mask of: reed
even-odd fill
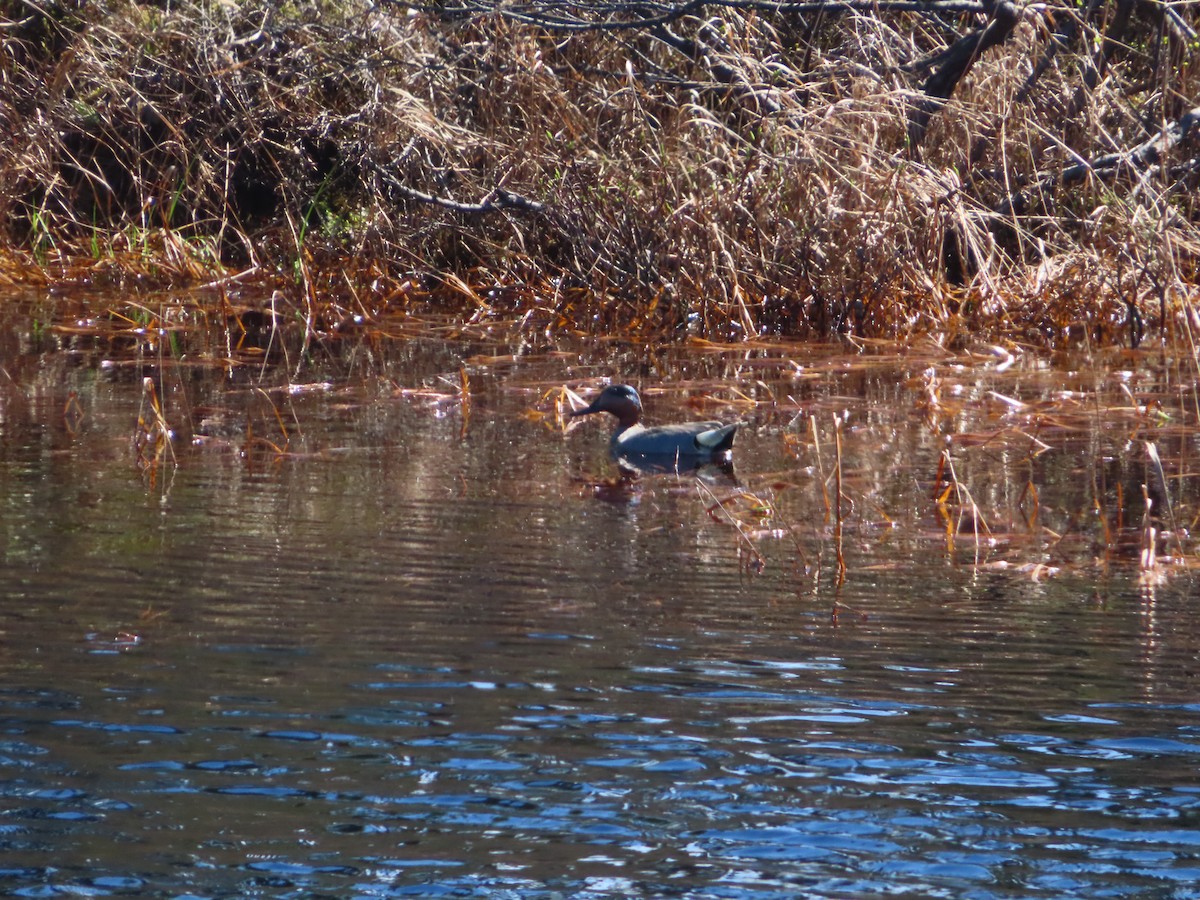
[[[143,379],[143,390],[133,442],[137,467],[147,474],[153,484],[160,467],[165,463],[175,464],[174,433],[165,416],[154,379],[147,377]]]
[[[476,319],[521,312],[530,327],[663,337],[687,334],[729,340],[770,333],[804,336],[998,333],[1047,344],[1139,343],[1149,336],[1190,346],[1200,247],[1200,115],[1188,107],[1200,93],[1194,10],[1183,4],[1145,4],[1118,18],[1101,2],[1083,12],[1061,0],[1019,12],[1008,4],[931,3],[921,11],[883,1],[867,12],[836,4],[708,3],[635,7],[614,3],[542,6],[466,2],[455,5],[214,3],[183,1],[165,5],[1,3],[0,119],[9,138],[0,149],[0,281],[105,284],[130,289],[210,283],[281,293],[309,341],[352,309],[376,319],[411,301],[411,283]],[[974,56],[955,61],[967,39],[979,39]]]

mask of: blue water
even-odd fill
[[[194,423],[215,411],[268,437],[275,414],[253,389],[180,379],[166,411],[178,424],[173,460],[148,468],[135,447],[144,369],[125,378],[90,362],[25,373],[21,391],[5,394],[0,474],[3,677],[0,688],[0,893],[13,896],[380,897],[1200,897],[1200,623],[1186,572],[1142,588],[1129,560],[1099,561],[1079,525],[1047,538],[1010,513],[1031,470],[1019,457],[959,456],[960,472],[994,520],[995,540],[959,534],[951,547],[927,491],[944,440],[905,405],[901,375],[883,368],[854,395],[839,375],[809,397],[824,429],[829,405],[857,410],[846,436],[846,583],[837,585],[834,541],[812,455],[784,435],[806,435],[793,410],[752,410],[738,450],[736,484],[720,472],[617,483],[600,425],[563,434],[526,413],[545,409],[544,387],[579,375],[556,356],[500,373],[476,372],[472,404],[396,393],[397,379],[436,391],[466,351],[449,345],[379,384],[335,375],[330,388],[273,397],[296,430],[286,457],[238,437],[193,440]],[[1057,525],[1085,509],[1077,447],[1038,464],[1040,519]],[[742,514],[746,539],[709,510],[715,496],[736,507],[741,490],[775,504],[770,518]],[[64,424],[64,392],[76,390],[87,419]],[[1046,579],[1018,568],[1032,558],[1060,568]]]

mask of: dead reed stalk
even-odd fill
[[[216,282],[249,270],[296,308],[307,342],[348,293],[374,313],[406,298],[397,285],[431,274],[483,317],[526,304],[557,327],[738,338],[769,332],[823,337],[840,333],[889,336],[967,328],[1024,335],[1048,343],[1165,341],[1191,325],[1200,255],[1200,112],[1188,107],[1200,93],[1193,11],[1173,5],[1139,6],[1130,16],[1112,17],[1105,2],[1081,12],[1064,0],[1014,14],[1011,3],[916,11],[882,0],[871,12],[826,5],[667,4],[661,22],[620,3],[500,5],[474,0],[453,5],[206,3],[185,1],[159,6],[123,2],[42,7],[1,3],[0,121],[10,138],[0,150],[0,244],[6,280],[49,278],[60,263],[124,285]],[[987,32],[974,57],[955,56],[963,37]]]

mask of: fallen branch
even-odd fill
[[[473,203],[459,201],[451,198],[439,197],[402,184],[389,172],[377,166],[375,170],[391,189],[411,199],[464,214],[478,215],[505,210],[539,213],[546,210],[546,205],[498,187],[492,189],[480,201]]]
[[[938,67],[925,81],[922,89],[925,97],[910,110],[908,131],[911,148],[916,151],[922,142],[932,116],[940,111],[958,84],[985,51],[1008,40],[1019,22],[1022,14],[1021,8],[1008,0],[995,0],[984,7],[991,17],[985,26],[961,38],[943,52],[923,64],[926,67]]]
[[[1188,112],[1177,121],[1169,124],[1157,135],[1127,151],[1104,155],[1093,160],[1081,160],[1057,173],[1046,175],[1033,184],[1016,192],[994,209],[1002,216],[1023,215],[1034,202],[1056,186],[1064,186],[1080,182],[1092,175],[1108,182],[1123,172],[1145,172],[1161,165],[1173,149],[1182,143],[1195,143],[1200,150],[1200,106]],[[1196,170],[1200,165],[1200,153],[1182,161],[1180,165],[1181,174]]]
[[[988,13],[995,2],[986,0],[812,0],[808,2],[774,2],[770,0],[686,0],[680,3],[631,3],[615,0],[611,2],[567,4],[549,2],[517,4],[494,0],[481,0],[457,5],[406,3],[405,7],[447,19],[456,19],[493,15],[558,32],[618,31],[653,28],[669,24],[691,14],[699,15],[710,7],[783,14],[826,14],[840,12],[876,13],[881,12],[925,12],[949,16]]]

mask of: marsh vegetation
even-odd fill
[[[246,291],[280,294],[273,312],[311,331],[380,318],[418,298],[462,309],[465,318],[522,312],[531,327],[664,338],[685,334],[733,340],[769,333],[802,337],[996,334],[1050,345],[1188,340],[1200,249],[1196,187],[1200,176],[1200,44],[1188,2],[1015,5],[1007,0],[787,3],[764,0],[571,4],[417,3],[64,3],[0,2],[0,121],[9,140],[0,148],[0,277],[17,284],[214,285],[215,305]]]

